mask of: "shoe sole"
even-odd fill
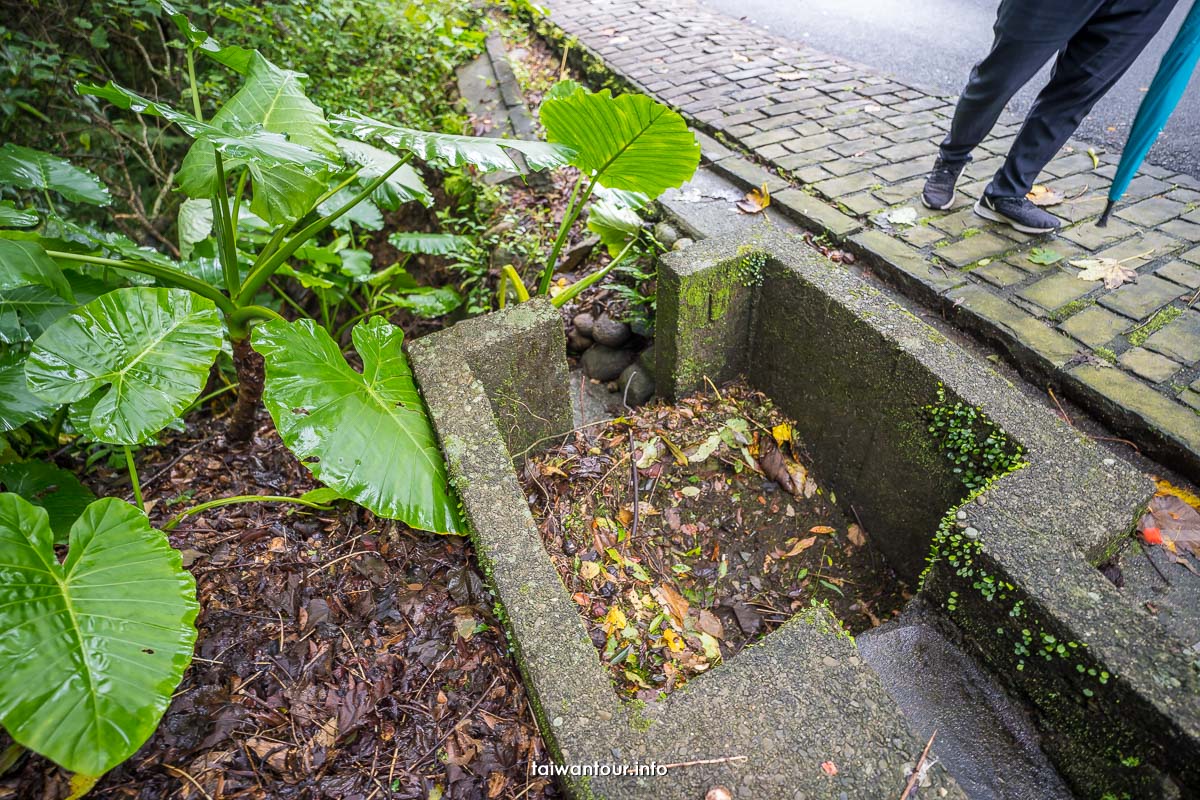
[[[956,196],[952,194],[951,198],[945,205],[937,206],[930,203],[925,199],[924,195],[922,195],[921,200],[922,204],[927,208],[933,210],[941,210],[939,211],[949,210],[955,202]]]
[[[1060,226],[1044,227],[1040,228],[1022,224],[1010,218],[983,205],[981,201],[977,201],[974,207],[974,213],[985,219],[1002,223],[1007,225],[1020,232],[1033,235],[1051,233],[1058,230]]]

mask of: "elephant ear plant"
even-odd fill
[[[614,97],[608,89],[595,93],[571,80],[562,80],[552,87],[540,107],[540,117],[549,141],[566,146],[571,154],[570,161],[580,172],[560,221],[555,241],[539,278],[538,293],[549,294],[557,263],[572,227],[594,194],[601,198],[589,211],[589,226],[600,235],[613,257],[609,264],[555,295],[553,302],[561,306],[604,277],[625,258],[638,238],[641,222],[635,211],[671,188],[677,187],[691,179],[699,165],[700,147],[680,114],[642,94],[627,94]],[[505,273],[517,286],[518,297],[528,297],[528,293],[513,270]]]
[[[443,308],[450,300],[404,283],[403,268],[371,273],[369,259],[335,252],[350,278],[380,282],[375,299],[348,330],[363,370],[351,368],[334,336],[310,319],[288,322],[258,299],[277,273],[317,280],[308,267],[329,255],[319,237],[336,226],[378,219],[378,208],[430,197],[411,161],[519,172],[509,152],[519,151],[534,170],[565,165],[574,152],[564,144],[487,139],[427,133],[352,113],[330,118],[304,94],[302,77],[245,48],[221,45],[164,2],[163,11],[178,26],[192,91],[190,113],[111,84],[76,87],[89,101],[167,120],[193,141],[176,179],[187,198],[179,215],[180,260],[68,218],[62,204],[108,205],[110,196],[94,175],[56,156],[6,143],[0,150],[0,187],[35,205],[0,204],[0,432],[35,425],[55,447],[64,424],[85,438],[124,448],[136,503],[91,498],[83,488],[56,478],[53,467],[30,461],[5,464],[0,476],[0,561],[0,722],[15,740],[75,772],[75,797],[136,750],[153,732],[191,658],[197,609],[194,584],[162,532],[152,529],[143,508],[131,447],[146,442],[196,404],[217,356],[228,347],[238,376],[238,399],[226,434],[231,441],[250,439],[259,398],[264,400],[284,441],[327,487],[300,498],[222,498],[192,509],[248,500],[286,500],[313,507],[340,496],[421,529],[451,534],[465,531],[432,430],[402,351],[403,332],[373,312],[420,295],[419,302]],[[208,57],[237,74],[241,87],[205,120],[195,75],[195,58]],[[405,253],[462,246],[450,237],[400,235],[393,243]]]

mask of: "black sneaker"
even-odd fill
[[[936,160],[932,170],[927,177],[921,197],[923,204],[928,208],[935,210],[947,210],[952,206],[955,198],[955,186],[958,179],[969,160],[951,164],[944,161],[940,157]]]
[[[1043,234],[1057,231],[1061,226],[1061,220],[1033,203],[1027,197],[990,197],[985,194],[974,206],[975,213],[986,219],[1004,223],[1018,231],[1029,234]]]

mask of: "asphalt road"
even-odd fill
[[[745,20],[778,35],[905,80],[912,85],[941,94],[956,95],[962,89],[971,68],[990,48],[997,0],[757,0],[699,0],[703,6]],[[1082,124],[1080,137],[1114,151],[1122,146],[1142,98],[1157,69],[1159,59],[1174,38],[1193,0],[1180,0],[1172,16],[1138,60]],[[1196,71],[1174,115],[1148,157],[1150,162],[1200,177],[1200,70]],[[1027,111],[1049,74],[1049,64],[1013,100],[1009,108],[1018,113]]]

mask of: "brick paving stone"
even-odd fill
[[[889,163],[885,166],[873,170],[874,174],[882,180],[888,182],[903,180],[917,176],[924,176],[929,172],[931,165],[926,159],[912,159],[912,160],[896,163]]]
[[[999,288],[1006,288],[1020,283],[1028,278],[1027,274],[1004,261],[994,261],[987,265],[973,270],[971,274],[976,277],[980,278]]]
[[[815,188],[827,197],[837,198],[869,188],[876,184],[877,180],[870,172],[865,171],[841,177],[830,179],[816,184]]]
[[[1008,240],[990,233],[984,232],[958,241],[946,246],[936,249],[935,255],[958,267],[965,267],[978,262],[983,259],[994,258],[1012,249],[1014,244]]]
[[[917,225],[906,228],[899,234],[900,238],[918,247],[922,247],[932,245],[946,238],[945,234],[937,229],[922,225]]]
[[[1058,327],[1091,348],[1106,346],[1117,336],[1130,327],[1131,323],[1126,319],[1097,306],[1090,306],[1069,317]]]
[[[1190,289],[1200,288],[1200,267],[1190,265],[1181,261],[1173,261],[1156,269],[1154,274],[1172,281]]]
[[[1176,239],[1154,232],[1146,232],[1132,237],[1118,244],[1100,251],[1097,255],[1103,258],[1112,258],[1122,261],[1128,268],[1135,269],[1151,260],[1169,255],[1179,249],[1183,243]]]
[[[870,191],[864,191],[839,198],[838,202],[856,214],[862,216],[867,216],[887,207],[885,203],[880,200]]]
[[[745,187],[767,180],[777,203],[781,195],[799,208],[782,210],[810,226],[844,232],[849,245],[921,298],[941,304],[938,294],[963,302],[955,321],[999,338],[1024,361],[1030,352],[1070,373],[1066,383],[1109,412],[1114,402],[1126,409],[1113,415],[1163,430],[1148,440],[1191,449],[1194,464],[1200,447],[1200,379],[1183,393],[1163,383],[1167,360],[1183,361],[1183,348],[1198,349],[1195,309],[1150,335],[1139,349],[1128,350],[1120,336],[1157,309],[1200,286],[1200,179],[1146,164],[1133,180],[1107,229],[1094,226],[1121,153],[1101,152],[1095,169],[1086,143],[1071,139],[1038,179],[1069,199],[1049,209],[1070,225],[1060,236],[1034,238],[976,217],[970,208],[1002,163],[1024,119],[1006,112],[965,169],[955,206],[946,214],[919,209],[920,226],[894,226],[880,218],[883,206],[899,203],[912,207],[948,125],[954,102],[782,39],[687,0],[621,0],[615,4],[575,0],[549,0],[551,20],[606,59],[617,75],[681,109],[688,119],[777,168],[787,179],[776,177],[707,136],[700,139],[703,159]],[[1108,292],[1098,283],[1078,281],[1068,261],[1095,256],[1129,259],[1125,265],[1145,271],[1137,283]],[[1081,347],[1113,346],[1126,361],[1120,367],[1064,366]],[[1065,256],[1058,265],[1037,265],[1027,260],[1031,247],[1047,247]],[[788,180],[814,186],[842,206],[787,188]],[[1052,326],[1045,319],[1055,312],[1076,312]],[[1185,366],[1184,382],[1197,379],[1200,369]]]
[[[1145,348],[1177,360],[1188,366],[1200,361],[1200,311],[1189,310],[1151,335],[1144,343]]]
[[[1020,291],[1018,296],[1033,303],[1047,311],[1054,311],[1090,293],[1096,286],[1091,282],[1079,280],[1073,272],[1060,271],[1041,279]]]
[[[1187,208],[1186,203],[1181,202],[1162,197],[1152,197],[1115,212],[1115,216],[1143,227],[1154,227],[1183,214]]]
[[[1118,359],[1119,364],[1137,375],[1153,383],[1161,383],[1166,381],[1174,375],[1180,368],[1180,364],[1166,357],[1142,348],[1133,348],[1122,354]]]
[[[1108,308],[1136,320],[1143,320],[1179,296],[1181,291],[1178,285],[1152,275],[1140,277],[1136,282],[1124,285],[1106,294],[1099,302]]]
[[[1094,250],[1111,245],[1138,232],[1138,228],[1119,219],[1111,219],[1106,227],[1101,228],[1091,223],[1085,223],[1073,226],[1064,230],[1058,235],[1063,239],[1073,242],[1089,250]],[[1058,210],[1052,207],[1051,212]]]

